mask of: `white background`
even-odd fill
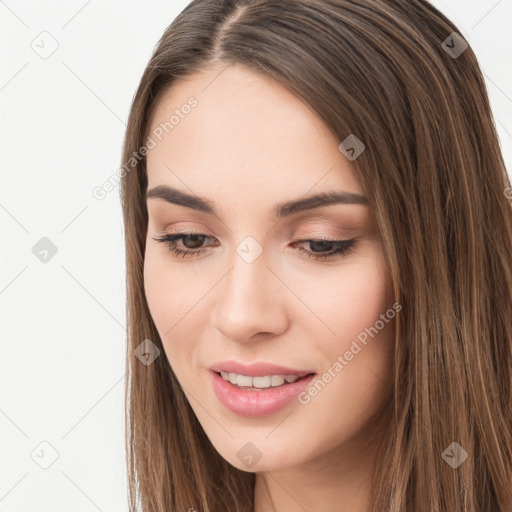
[[[120,166],[122,141],[130,104],[147,61],[162,33],[189,1],[116,1],[112,0],[32,1],[0,0],[0,144],[1,154],[0,211],[1,241],[0,290],[0,512],[37,511],[127,511],[124,438],[125,311],[123,227],[117,187],[101,201],[92,196],[93,187],[101,186]],[[507,167],[512,170],[512,81],[510,55],[512,47],[512,0],[438,0],[431,2],[455,22],[476,53],[484,72]],[[50,238],[58,252],[44,264],[31,251],[42,237]],[[58,43],[58,49],[46,59],[41,58],[30,45],[42,45],[47,49]],[[59,456],[47,470],[39,467],[52,462],[53,449]]]

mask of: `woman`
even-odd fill
[[[176,18],[163,35],[143,75],[131,109],[125,141],[121,191],[126,235],[128,315],[127,444],[131,511],[195,511],[479,512],[512,511],[512,220],[509,180],[500,150],[482,75],[475,57],[453,23],[425,1],[329,0],[195,0]]]

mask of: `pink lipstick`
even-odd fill
[[[213,389],[218,399],[226,408],[235,413],[243,416],[254,417],[270,415],[282,409],[295,400],[300,393],[308,388],[316,374],[311,370],[301,370],[264,362],[247,365],[234,361],[227,361],[211,365],[210,370]]]

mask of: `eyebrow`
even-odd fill
[[[275,207],[275,216],[279,218],[286,217],[301,212],[335,204],[358,205],[368,205],[368,199],[363,195],[341,191],[332,191],[318,194],[295,200],[288,201],[280,204]],[[159,185],[146,192],[146,200],[153,199],[162,199],[169,203],[179,205],[212,215],[218,216],[218,215],[212,202],[204,198],[189,194],[174,188],[169,187],[165,185]]]

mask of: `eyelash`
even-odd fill
[[[316,242],[323,242],[337,246],[334,250],[326,254],[320,254],[297,247],[300,252],[315,260],[323,260],[332,256],[342,257],[352,253],[355,247],[356,239],[342,240],[319,239],[303,240],[295,241],[294,244]],[[200,236],[210,240],[213,238],[201,233],[189,232],[190,233],[170,234],[164,234],[157,238],[152,238],[156,241],[167,245],[169,251],[173,252],[178,257],[192,257],[197,256],[202,253],[205,249],[191,250],[182,250],[177,248],[176,241],[187,236]]]

